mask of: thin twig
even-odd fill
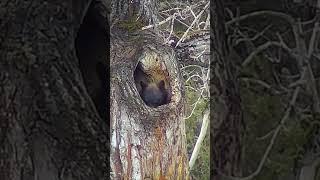
[[[256,55],[272,46],[277,46],[282,48],[286,50],[289,54],[294,56],[294,54],[293,54],[291,49],[289,48],[284,44],[279,42],[273,41],[269,41],[257,47],[256,50],[255,50],[249,54],[249,55],[244,61],[242,64],[243,67],[247,66],[252,60]]]
[[[209,118],[210,108],[208,108],[207,110],[206,108],[203,118],[202,123],[201,130],[199,135],[195,146],[192,153],[191,157],[189,161],[189,166],[190,170],[192,169],[195,162],[198,156],[201,146],[202,143],[205,137],[209,123]]]
[[[172,19],[174,19],[176,15],[176,13],[175,13],[171,16],[170,16],[164,20],[156,24],[152,24],[147,26],[142,27],[142,30],[144,30],[152,28],[156,26],[159,26],[171,20]]]
[[[184,41],[185,38],[190,30],[198,20],[206,9],[207,9],[210,3],[211,2],[208,2],[203,9],[197,16],[189,27],[177,43],[175,47],[178,47],[179,44]]]
[[[260,11],[254,12],[240,16],[231,20],[227,22],[226,23],[227,26],[231,26],[230,25],[237,22],[251,17],[263,15],[267,15],[279,17],[285,20],[291,24],[294,24],[295,21],[294,20],[292,17],[286,14],[281,12],[271,11],[265,10],[267,11]]]

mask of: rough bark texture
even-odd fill
[[[112,11],[110,15],[111,24],[116,23],[116,21],[120,20],[129,19],[135,17],[135,18],[139,17],[140,21],[142,18],[147,24],[145,25],[157,23],[158,21],[158,12],[157,10],[159,1],[153,0],[142,0],[136,1],[116,0],[112,0],[111,5]]]
[[[188,174],[188,161],[186,151],[186,144],[184,114],[184,88],[180,74],[175,52],[169,47],[162,45],[163,43],[154,32],[140,32],[141,26],[152,24],[157,22],[157,1],[150,1],[142,0],[140,1],[112,1],[111,24],[111,35],[112,33],[111,46],[111,98],[111,169],[112,167],[111,179],[189,179]],[[156,108],[148,107],[141,98],[136,87],[134,79],[134,71],[139,61],[151,69],[154,65],[164,68],[170,84],[172,95],[170,103]],[[134,28],[125,29],[134,26]],[[138,21],[135,20],[139,17]]]
[[[79,67],[79,63],[74,45],[77,34],[91,1],[8,1],[0,1],[0,27],[1,31],[0,38],[0,150],[0,179],[7,180],[26,179],[41,179],[51,180],[66,179],[70,180],[107,179],[108,175],[109,156],[108,141],[108,123],[102,120],[97,111],[94,104],[87,92],[89,88],[84,86],[83,79]]]
[[[111,155],[112,179],[188,179],[188,170],[185,139],[184,104],[184,91],[175,54],[171,48],[164,46],[152,33],[144,33],[125,39],[121,39],[115,37],[111,39],[111,121],[112,130]],[[135,86],[133,74],[136,66],[139,61],[152,66],[158,63],[163,65],[167,70],[172,89],[172,98],[170,103],[156,108],[151,108],[145,105],[141,98]]]
[[[241,147],[240,145],[241,133],[240,135],[242,117],[239,92],[238,81],[236,78],[236,71],[232,63],[233,59],[229,57],[229,49],[226,41],[227,39],[225,32],[224,11],[224,7],[221,0],[212,1],[212,20],[213,18],[212,26],[213,30],[212,39],[212,51],[213,55],[212,68],[214,73],[212,79],[211,95],[212,99],[212,119],[214,119],[212,130],[213,130],[211,145],[213,159],[212,170],[213,179],[218,180],[222,179],[223,175],[231,176],[237,176],[241,175],[240,162]]]

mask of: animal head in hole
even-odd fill
[[[165,88],[165,84],[164,80],[161,80],[158,84],[151,82],[153,83],[146,84],[145,82],[141,81],[140,82],[142,89],[141,96],[144,101],[148,106],[153,107],[157,107],[161,105],[166,104],[167,98],[167,93]]]

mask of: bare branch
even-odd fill
[[[263,140],[270,136],[270,134],[271,136],[273,132],[274,134],[275,129],[273,129],[266,134],[260,137],[257,137],[256,140]]]
[[[172,19],[173,19],[176,17],[176,13],[175,13],[171,16],[170,16],[164,20],[156,24],[152,24],[147,26],[142,27],[141,29],[144,30],[152,28],[156,26],[159,26],[171,20]]]
[[[255,51],[251,52],[249,56],[246,58],[242,64],[243,67],[247,66],[252,60],[256,55],[272,46],[277,46],[282,48],[286,50],[291,55],[295,57],[295,54],[293,54],[292,50],[289,48],[283,43],[278,42],[274,41],[269,41],[257,47]]]
[[[300,80],[294,82],[290,84],[289,83],[289,88],[292,88],[297,86],[302,85],[306,83],[306,80],[302,79],[303,80],[298,79]]]
[[[210,108],[209,108],[207,109],[206,109],[203,117],[201,130],[199,135],[195,146],[190,159],[189,162],[189,166],[190,170],[192,169],[195,162],[198,156],[201,146],[202,143],[205,137],[209,123],[209,118]]]
[[[317,21],[314,26],[312,35],[310,41],[308,51],[307,57],[310,58],[312,54],[314,51],[315,44],[317,33],[319,30],[319,24]]]
[[[312,157],[315,159],[312,161],[313,162],[302,167],[299,175],[299,180],[306,180],[315,179],[317,170],[317,167],[320,163],[320,157]]]
[[[241,80],[248,82],[253,82],[258,84],[264,87],[264,88],[271,89],[272,87],[272,86],[265,82],[261,80],[257,79],[248,78],[242,77]]]
[[[198,20],[206,9],[209,7],[210,2],[208,2],[200,13],[199,13],[190,26],[185,32],[178,42],[177,43],[175,47],[179,47],[178,46],[182,41],[183,43],[183,41],[187,35],[190,30]]]
[[[189,119],[193,114],[193,113],[201,99],[204,89],[202,89],[198,99],[197,100],[194,104],[193,106],[194,106],[189,116],[188,116],[183,119]]]
[[[272,25],[268,25],[268,26],[264,28],[261,32],[258,33],[254,36],[250,38],[250,37],[241,38],[237,40],[235,44],[237,45],[241,42],[246,41],[253,41],[262,36]]]
[[[210,14],[208,14],[206,20],[205,25],[203,29],[209,29],[210,23]]]
[[[295,20],[290,16],[284,13],[280,12],[273,11],[269,11],[265,10],[267,11],[260,11],[254,12],[244,15],[238,17],[231,20],[227,22],[226,23],[227,26],[231,26],[230,25],[239,21],[241,21],[248,18],[256,16],[268,15],[271,16],[279,17],[285,20],[292,25],[295,23]]]
[[[278,94],[282,93],[280,92],[282,91],[277,90],[271,86],[271,85],[266,82],[259,79],[255,79],[243,77],[241,77],[240,80],[242,80],[246,82],[250,82],[255,83],[262,86],[263,87],[267,89],[270,89],[273,93]]]

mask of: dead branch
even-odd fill
[[[201,146],[202,143],[206,135],[207,129],[209,125],[209,118],[210,108],[209,108],[205,110],[204,113],[203,117],[201,130],[199,135],[195,146],[192,153],[191,157],[189,161],[189,166],[190,170],[192,169],[195,162],[198,156]]]

